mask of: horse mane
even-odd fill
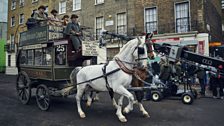
[[[129,41],[128,41],[120,50],[118,54],[117,53],[115,57],[119,55],[125,51],[125,50],[136,42],[138,42],[136,40],[138,39],[134,39]]]

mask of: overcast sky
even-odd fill
[[[0,22],[7,22],[7,18],[8,8],[8,0],[0,0]]]

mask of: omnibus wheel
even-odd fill
[[[28,76],[24,71],[23,71],[19,73],[17,77],[16,85],[16,89],[18,97],[22,104],[26,104],[24,105],[28,104],[31,98],[31,88],[30,83],[31,81]]]
[[[43,111],[47,111],[50,107],[50,96],[48,87],[45,85],[42,84],[38,86],[36,90],[36,101],[39,109]]]
[[[181,98],[183,104],[188,104],[189,105],[193,103],[194,97],[192,93],[184,93]]]

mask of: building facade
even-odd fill
[[[8,8],[7,10],[8,1],[1,1],[0,4],[0,11],[1,15],[0,20],[0,72],[5,72],[5,50],[4,48],[6,43],[7,37],[7,12]]]
[[[41,5],[47,6],[46,7],[46,13],[47,11],[52,9],[51,3],[55,1],[53,0],[9,0],[8,3],[8,19],[7,44],[6,48],[7,52],[6,55],[6,74],[17,74],[16,63],[16,53],[17,47],[16,45],[18,44],[19,40],[20,33],[27,30],[26,23],[27,19],[30,18],[32,13],[37,10],[37,8]]]
[[[140,35],[145,32],[155,32],[157,38],[160,38],[164,36],[169,36],[166,34],[172,34],[172,36],[183,36],[191,34],[191,40],[198,40],[195,36],[199,33],[207,33],[202,36],[207,36],[206,41],[208,46],[208,42],[222,42],[222,22],[221,17],[222,13],[221,9],[222,5],[220,0],[9,0],[8,33],[7,39],[10,46],[7,56],[7,60],[12,62],[8,62],[8,66],[15,66],[15,55],[13,55],[16,49],[15,45],[18,41],[20,32],[26,30],[25,23],[27,19],[36,8],[40,5],[48,6],[48,10],[56,9],[59,13],[59,17],[61,18],[65,15],[77,14],[79,17],[79,21],[82,26],[84,26],[90,30],[95,39],[99,38],[100,31],[103,29],[113,32],[121,34],[133,36]],[[107,58],[110,59],[119,51],[118,43],[112,43],[107,46]]]

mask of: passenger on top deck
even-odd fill
[[[62,26],[62,22],[57,18],[58,11],[54,9],[51,11],[51,15],[48,17],[49,21],[50,26],[51,25],[58,26]]]
[[[47,24],[47,22],[48,18],[44,11],[46,10],[46,7],[42,5],[38,7],[38,11],[36,11],[33,16],[33,17],[37,22],[40,26],[48,25]]]
[[[62,23],[63,27],[66,27],[69,22],[69,16],[68,15],[64,15],[62,19]]]
[[[72,41],[73,46],[76,52],[82,51],[81,50],[81,42],[82,32],[80,27],[78,23],[78,16],[74,14],[72,15],[71,16],[71,22],[69,22],[64,32],[65,34],[70,36],[70,38]]]

